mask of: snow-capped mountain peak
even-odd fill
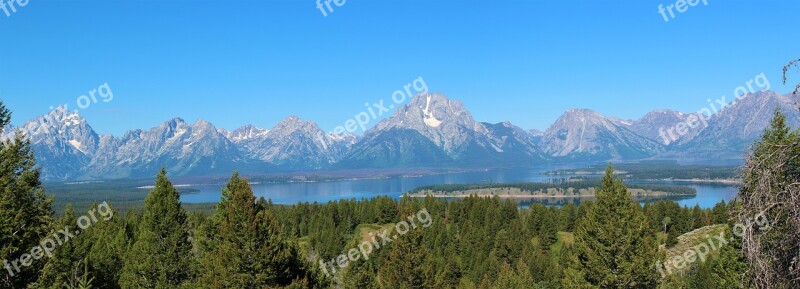
[[[148,130],[136,129],[127,132],[119,138],[110,135],[98,136],[80,115],[59,107],[16,128],[30,140],[45,180],[56,180],[124,178],[150,176],[163,167],[177,176],[227,174],[234,170],[255,173],[278,170],[311,170],[365,168],[397,168],[463,166],[495,167],[500,166],[527,166],[546,160],[608,161],[617,160],[711,158],[715,160],[741,158],[748,146],[763,133],[776,108],[787,114],[787,122],[794,127],[800,127],[800,115],[793,97],[768,91],[743,96],[704,120],[702,124],[671,142],[663,142],[663,132],[672,133],[678,125],[699,117],[698,113],[684,113],[667,110],[655,110],[636,120],[608,117],[589,109],[572,109],[567,111],[544,132],[521,129],[510,122],[490,123],[476,122],[462,103],[440,94],[419,94],[360,137],[350,134],[333,135],[323,131],[315,122],[290,115],[270,130],[247,125],[229,132],[201,119],[190,125],[180,118],[168,120]],[[17,130],[7,126],[1,138],[7,140],[14,137]]]
[[[220,128],[220,132],[233,142],[237,143],[254,139],[261,139],[267,136],[270,131],[269,129],[258,128],[258,127],[251,125],[246,125],[236,129],[232,131],[226,131]]]
[[[391,117],[383,120],[364,134],[368,137],[380,132],[396,129],[403,129],[416,131],[449,153],[455,152],[470,139],[469,134],[479,134],[484,135],[488,133],[485,127],[474,120],[470,112],[458,101],[450,99],[443,94],[434,93],[430,94],[419,94],[412,98],[410,102],[397,109]]]

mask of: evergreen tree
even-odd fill
[[[155,187],[146,198],[144,211],[138,229],[135,242],[126,256],[120,282],[121,288],[156,288],[160,289],[177,288],[192,277],[191,267],[192,259],[192,245],[189,239],[189,230],[187,216],[179,201],[180,194],[166,177],[166,171],[162,168],[156,179]]]
[[[544,211],[543,219],[540,223],[539,233],[539,237],[541,240],[543,246],[548,247],[556,243],[558,239],[558,223],[557,219],[559,214],[556,208],[550,207]]]
[[[73,239],[56,248],[52,255],[47,261],[43,269],[42,274],[34,286],[34,288],[73,288],[77,286],[80,279],[78,274],[83,271],[85,262],[84,261],[85,252],[81,251],[78,245],[78,240]],[[64,215],[57,223],[55,227],[56,230],[67,228],[69,232],[75,232],[78,228],[76,223],[77,219],[74,214],[72,206],[68,205],[65,210]],[[84,236],[78,236],[79,239]]]
[[[120,216],[115,212],[113,218],[109,220],[103,220],[93,225],[87,230],[82,233],[84,247],[87,253],[88,268],[95,288],[119,288],[118,282],[123,265],[124,265],[125,255],[132,243],[132,238],[128,231],[129,224]],[[110,206],[109,210],[114,210]]]
[[[587,283],[600,288],[652,288],[656,285],[657,275],[655,267],[656,249],[648,232],[649,226],[640,208],[633,202],[624,184],[613,176],[613,168],[609,165],[597,193],[597,203],[587,212],[587,216],[579,223],[575,235],[575,249],[570,268],[565,274],[563,283],[585,288]]]
[[[499,274],[497,279],[492,286],[491,289],[524,289],[539,288],[534,283],[526,264],[521,261],[517,265],[516,270],[506,263],[502,263],[499,269]]]
[[[708,272],[710,281],[709,284],[713,284],[717,287],[722,288],[745,288],[747,284],[743,284],[743,280],[745,280],[747,269],[746,259],[741,251],[741,241],[735,238],[731,244],[722,247],[718,254],[710,255],[706,262],[701,265]],[[732,235],[732,231],[729,230],[727,235]],[[711,287],[702,287],[706,289]]]
[[[234,173],[224,189],[222,202],[218,206],[217,214],[219,223],[218,234],[213,241],[217,244],[212,252],[205,255],[202,268],[203,272],[196,287],[211,288],[260,288],[290,285],[303,269],[296,264],[297,256],[296,249],[285,240],[280,227],[268,208],[269,204],[257,204],[252,189],[247,180]]]
[[[573,232],[575,228],[575,225],[577,221],[577,208],[574,204],[570,203],[560,208],[559,213],[559,222],[560,220],[559,226],[561,231],[569,232]]]
[[[699,205],[695,205],[692,209],[690,214],[691,216],[692,222],[692,226],[690,230],[689,228],[689,231],[698,229],[702,227],[710,225],[711,224],[707,221],[706,214],[703,209],[700,208]]]
[[[712,224],[727,224],[729,220],[728,207],[724,200],[712,207],[710,215],[710,220]]]
[[[3,273],[0,277],[0,288],[23,288],[35,281],[38,277],[44,262],[39,260],[27,261],[23,265],[20,258],[30,253],[33,248],[40,245],[40,241],[48,235],[52,221],[51,198],[46,197],[40,181],[40,172],[36,165],[33,151],[30,144],[21,131],[17,131],[13,140],[9,141],[0,141],[0,258],[7,263],[1,264]],[[11,113],[0,100],[0,134],[4,131],[9,124],[11,117]]]
[[[744,168],[743,184],[737,197],[738,202],[734,207],[737,223],[748,225],[742,240],[742,245],[752,271],[755,285],[762,288],[800,288],[800,258],[797,253],[800,245],[800,206],[800,188],[796,185],[800,180],[800,136],[786,124],[786,118],[780,111],[776,110],[770,126],[764,133],[760,141],[755,144]]]
[[[410,230],[406,235],[398,237],[396,241],[391,245],[391,251],[385,259],[378,276],[380,287],[386,289],[407,289],[430,288],[433,283],[433,277],[426,274],[425,268],[429,250],[423,240],[422,230]]]
[[[458,257],[454,252],[445,256],[446,260],[445,264],[441,269],[436,276],[435,282],[433,288],[439,288],[443,289],[452,288],[456,288],[458,285],[462,276],[462,272],[456,260],[453,260]]]
[[[528,271],[534,273],[532,276],[533,280],[538,284],[544,284],[546,288],[552,288],[558,283],[561,276],[561,266],[553,258],[549,249],[549,246],[544,246],[544,244],[537,239],[533,239],[526,247],[525,257],[524,259],[528,266]]]

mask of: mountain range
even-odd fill
[[[130,130],[120,137],[97,134],[80,115],[59,107],[18,127],[4,131],[1,138],[9,141],[20,131],[30,140],[45,180],[53,181],[149,177],[162,167],[177,176],[214,176],[227,174],[234,170],[246,173],[299,172],[360,169],[399,169],[453,167],[463,168],[522,167],[547,162],[664,160],[719,161],[723,160],[740,161],[745,157],[747,148],[760,136],[777,108],[786,114],[791,127],[800,127],[800,114],[792,97],[771,91],[763,91],[744,96],[704,121],[694,123],[681,133],[675,133],[674,127],[705,117],[696,113],[684,113],[667,110],[656,110],[635,121],[606,116],[588,109],[569,109],[545,131],[523,129],[509,122],[495,124],[476,121],[462,103],[440,94],[420,94],[360,136],[350,134],[336,135],[324,132],[315,122],[290,116],[271,129],[246,125],[229,132],[203,120],[190,124],[179,118],[174,118],[148,130]]]

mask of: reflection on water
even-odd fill
[[[295,204],[299,202],[315,202],[322,203],[344,199],[358,199],[382,196],[400,197],[403,193],[421,186],[441,184],[492,183],[529,182],[557,182],[564,176],[551,176],[542,174],[548,171],[576,167],[576,165],[568,166],[558,166],[538,167],[523,169],[509,169],[435,175],[415,177],[398,177],[382,179],[349,180],[325,182],[303,183],[273,183],[253,184],[253,189],[256,196],[270,199],[277,204]],[[648,182],[646,183],[687,185],[696,189],[699,194],[689,197],[662,197],[658,199],[672,199],[684,206],[690,206],[699,205],[704,208],[711,208],[721,200],[729,201],[736,195],[737,187],[730,185],[698,184],[684,184],[672,182]],[[219,202],[223,184],[215,185],[194,185],[190,187],[198,191],[188,194],[184,194],[181,198],[183,202],[190,203]],[[522,201],[522,206],[535,202],[558,206],[571,202],[576,204],[585,199],[577,198],[548,198]],[[639,201],[653,201],[649,199]]]

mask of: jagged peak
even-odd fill
[[[164,125],[168,125],[172,126],[182,124],[186,124],[185,120],[184,119],[179,117],[175,117],[163,123]]]
[[[567,119],[580,118],[584,119],[588,118],[595,119],[606,119],[607,117],[593,110],[589,109],[568,109],[559,119],[563,120]]]
[[[784,102],[792,102],[794,97],[790,94],[782,94],[772,90],[762,90],[743,95],[736,100],[738,101],[749,101],[768,100],[773,99],[778,100]],[[728,100],[729,102],[732,100]]]
[[[71,112],[67,110],[67,107],[63,105],[60,105],[54,109],[47,114],[38,119],[49,119],[53,120],[57,122],[64,123],[67,125],[76,125],[81,123],[85,121],[81,115],[76,111]]]
[[[254,125],[250,124],[248,124],[237,128],[230,132],[233,133],[265,133],[270,131],[269,129],[258,127]]]
[[[270,131],[269,129],[260,128],[250,124],[239,127],[231,132],[227,131],[221,132],[228,138],[235,142],[243,141],[252,139],[264,137],[268,135]]]
[[[303,122],[303,119],[295,115],[290,115],[281,122],[282,123],[296,123]]]
[[[66,106],[62,105],[60,105],[54,109],[48,114],[52,115],[66,115],[70,112],[68,112]]]
[[[308,120],[304,120],[295,115],[291,115],[279,123],[271,130],[270,129],[271,134],[280,135],[293,132],[299,130],[303,130],[309,132],[316,133],[322,130],[315,122]]]
[[[206,128],[212,128],[216,129],[213,124],[201,118],[200,118],[194,123],[193,127]]]
[[[422,92],[424,93],[419,93],[413,96],[411,100],[410,99],[410,103],[421,104],[423,105],[427,103],[428,99],[430,98],[432,102],[443,102],[452,101],[449,97],[444,94],[440,93],[426,93]]]

